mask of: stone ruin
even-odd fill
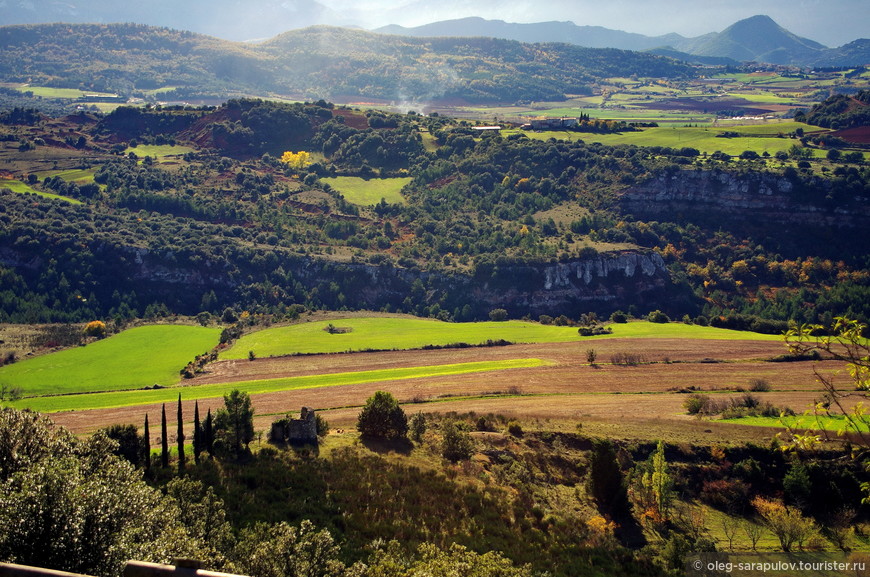
[[[315,413],[314,409],[307,407],[302,407],[301,414],[299,419],[286,418],[273,422],[270,434],[270,440],[273,442],[280,442],[292,444],[317,444],[317,427]]]

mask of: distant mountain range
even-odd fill
[[[146,2],[127,2],[112,0],[0,0],[0,25],[59,23],[133,23],[167,27],[179,30],[187,30],[224,39],[239,41],[270,38],[286,31],[329,22],[342,23],[341,15],[335,13],[329,8],[313,0],[259,0],[255,1],[233,0],[150,0]]]
[[[590,48],[612,48],[637,51],[651,51],[693,62],[716,65],[735,62],[752,61],[805,66],[850,66],[870,64],[870,40],[859,39],[837,48],[829,48],[815,41],[800,37],[781,27],[768,16],[755,16],[738,22],[724,30],[690,38],[674,33],[657,36],[649,36],[596,26],[583,26],[564,21],[557,21],[523,24],[474,17],[442,21],[411,28],[394,25],[377,28],[375,32],[415,37],[485,37],[514,40],[527,43],[562,42]],[[189,31],[235,41],[265,40],[286,32],[322,24],[359,28],[362,6],[339,12],[316,0],[150,0],[146,2],[120,2],[113,0],[0,0],[0,25],[51,23],[136,23]],[[404,21],[410,12],[423,10],[422,2],[412,2],[379,10],[382,21]],[[451,13],[451,0],[444,0],[443,13]]]
[[[806,66],[850,66],[870,64],[870,40],[857,40],[838,48],[828,48],[819,43],[796,35],[783,28],[768,16],[759,15],[739,21],[722,31],[688,39],[676,33],[652,37],[595,26],[578,26],[570,22],[546,22],[531,24],[508,23],[503,21],[472,18],[443,21],[412,28],[393,25],[380,28],[375,32],[417,37],[459,37],[480,36],[509,39],[525,42],[563,42],[586,47],[649,51],[676,58],[708,64],[720,64],[753,61],[775,64]]]

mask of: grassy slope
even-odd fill
[[[45,198],[58,199],[74,204],[82,204],[81,201],[75,199],[41,191],[35,189],[23,182],[15,180],[2,180],[0,183],[0,189],[4,188],[20,194],[34,194]]]
[[[159,384],[165,386],[177,383],[180,370],[197,355],[207,351],[217,344],[220,330],[216,328],[170,325],[151,325],[131,329],[106,339],[88,345],[30,359],[0,368],[0,382],[15,387],[20,387],[26,396],[132,389]]]
[[[335,327],[353,329],[345,334],[330,334],[324,330],[329,322],[325,321],[274,327],[245,335],[231,348],[221,353],[220,359],[244,359],[251,350],[259,357],[276,356],[293,354],[329,353],[366,350],[402,350],[420,348],[426,345],[445,345],[451,343],[483,344],[488,340],[502,339],[516,343],[565,342],[605,338],[669,338],[777,340],[781,337],[675,323],[659,324],[643,322],[610,325],[614,334],[595,337],[579,337],[576,328],[517,321],[468,323],[448,323],[424,319],[383,317],[379,318],[351,318],[331,322]]]

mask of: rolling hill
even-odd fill
[[[0,76],[6,81],[143,96],[150,90],[161,89],[163,99],[220,98],[241,94],[281,95],[301,99],[374,99],[415,102],[444,98],[478,102],[504,102],[563,99],[566,94],[585,94],[599,77],[614,76],[686,77],[694,74],[692,67],[664,57],[610,49],[590,49],[567,44],[525,44],[512,40],[458,38],[416,39],[334,27],[319,26],[288,32],[260,44],[235,43],[193,33],[138,25],[53,24],[0,27]]]

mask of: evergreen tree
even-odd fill
[[[146,413],[145,417],[143,445],[144,445],[144,466],[146,471],[150,471],[151,463],[150,431],[149,426],[148,414]]]
[[[183,412],[181,399],[181,395],[179,392],[177,411],[177,432],[178,454],[178,461],[179,473],[183,472],[185,465],[184,435],[183,428]]]
[[[475,448],[473,440],[468,432],[462,429],[454,421],[446,421],[442,427],[443,434],[442,447],[442,456],[452,462],[469,459],[474,453]]]
[[[214,439],[213,418],[209,407],[205,421],[203,433],[203,448],[212,456],[214,452]]]
[[[193,447],[195,463],[199,464],[203,443],[201,426],[199,414],[198,401],[195,402],[194,423]]]
[[[216,441],[220,441],[218,449],[221,454],[227,453],[237,458],[247,451],[249,443],[254,439],[253,417],[254,411],[248,394],[238,390],[234,390],[224,396],[225,407],[219,409],[215,416],[214,431]]]
[[[164,468],[168,467],[169,462],[168,434],[166,417],[165,402],[162,406],[162,422],[161,426],[162,432],[162,441],[161,464]]]

